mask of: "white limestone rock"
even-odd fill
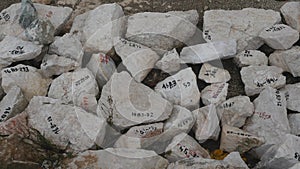
[[[20,64],[13,67],[6,68],[1,71],[2,77],[2,86],[5,92],[7,93],[12,87],[17,86],[21,89],[23,94],[28,101],[30,101],[33,96],[45,96],[47,93],[48,87],[50,84],[52,80],[44,77],[40,72],[40,70],[33,67],[21,64]]]
[[[126,40],[122,38],[116,38],[114,47],[117,54],[121,57],[122,61],[122,63],[127,69],[135,80],[139,82],[141,82],[148,74],[155,65],[155,64],[159,59],[160,57],[151,49],[145,46]]]
[[[0,67],[5,67],[11,64],[11,63],[20,61],[33,59],[40,55],[42,51],[42,47],[41,45],[37,45],[31,42],[25,41],[16,37],[10,36],[6,36],[3,41],[0,42]]]
[[[66,150],[70,152],[77,152],[89,149],[95,144],[99,145],[103,142],[105,134],[105,128],[107,124],[105,120],[85,111],[78,107],[61,103],[61,101],[57,99],[53,99],[45,97],[34,97],[30,102],[26,110],[28,113],[28,122],[29,126],[39,131],[44,137],[58,148]]]
[[[215,104],[217,105],[218,104],[226,100],[228,89],[229,84],[227,83],[214,83],[204,88],[201,92],[201,98],[204,105]]]
[[[78,96],[74,98],[74,104],[79,107],[83,108],[85,111],[90,112],[96,115],[97,109],[97,100],[94,93],[90,94],[91,93],[81,92]]]
[[[155,87],[155,91],[159,93],[166,99],[173,103],[173,104],[180,105],[187,108],[191,110],[195,109],[199,107],[200,95],[199,89],[198,89],[196,76],[194,72],[193,72],[191,68],[186,68],[158,83]]]
[[[207,83],[217,83],[228,82],[231,78],[230,74],[229,73],[226,69],[219,68],[211,65],[212,64],[206,63],[204,63],[201,68],[199,74],[198,78],[206,82]]]
[[[162,157],[156,154],[155,152],[141,149],[137,149],[115,148],[109,148],[107,149],[94,151],[92,150],[86,151],[79,154],[75,157],[71,159],[65,159],[62,163],[60,169],[67,168],[73,169],[92,168],[97,168],[102,167],[100,168],[115,169],[120,168],[141,169],[162,169],[168,167],[168,161]],[[89,158],[91,160],[85,160]]]
[[[99,91],[96,81],[93,75],[87,68],[82,68],[84,69],[79,69],[74,72],[70,72],[64,73],[58,77],[53,80],[49,89],[48,96],[52,98],[59,99],[66,103],[74,103],[77,98],[82,93],[91,94],[95,96],[97,96]]]
[[[258,137],[242,130],[238,128],[229,126],[227,125],[223,125],[222,129],[221,140],[220,148],[221,150],[225,150],[227,152],[232,152],[237,151],[242,154],[248,151],[253,148],[261,146],[264,142],[264,140],[262,137]]]
[[[247,96],[238,96],[231,98],[223,102],[217,106],[217,112],[222,122],[222,125],[227,125],[239,128],[240,127],[242,127],[244,125],[247,118],[253,115],[254,110],[254,106],[249,97]]]
[[[285,135],[290,132],[289,122],[288,122],[286,106],[286,101],[284,93],[270,87],[266,87],[260,94],[253,102],[255,108],[253,116],[249,118],[244,127],[244,130],[257,136],[264,138],[265,142],[266,143],[258,148],[254,149],[254,151],[258,157],[261,157],[272,145],[280,143],[281,141],[285,139]]]
[[[295,46],[288,50],[280,50],[276,51],[269,56],[269,61],[271,66],[272,65],[282,68],[284,71],[289,72],[295,77],[299,77],[300,75],[300,68],[298,63],[300,62],[300,48],[299,46]]]
[[[241,52],[234,57],[234,61],[236,62],[239,67],[252,66],[250,65],[257,66],[268,65],[268,57],[262,52],[258,50],[245,50]]]
[[[290,110],[300,112],[300,97],[299,99],[300,91],[300,83],[295,83],[297,84],[289,84],[287,85],[283,88],[281,90],[285,95],[287,102],[287,108]]]
[[[300,12],[299,10],[300,6],[300,2],[288,2],[283,5],[280,10],[284,18],[288,25],[297,30],[300,32]]]
[[[248,167],[244,160],[242,158],[239,152],[232,152],[226,156],[223,161],[227,163],[233,167],[235,167],[239,169],[248,169]]]
[[[243,67],[240,72],[242,80],[245,86],[245,91],[246,95],[251,96],[257,94],[258,94],[267,87],[279,88],[283,87],[286,83],[286,77],[282,75],[283,70],[282,69],[275,66],[267,66],[263,65],[265,66],[253,66]]]
[[[111,78],[102,89],[101,97],[98,102],[97,114],[105,118],[113,125],[119,129],[123,129],[135,125],[145,123],[149,123],[161,121],[168,119],[172,111],[173,105],[168,101],[164,99],[157,93],[148,87],[142,84],[135,81],[127,72],[124,71],[120,73],[114,73]]]
[[[235,40],[231,40],[225,39],[227,40],[211,42],[207,43],[199,44],[192,46],[184,47],[181,52],[180,54],[180,58],[184,64],[185,63],[198,64],[207,62],[215,60],[218,60],[231,57],[236,54],[237,50],[237,44]]]
[[[28,102],[24,96],[20,88],[16,86],[15,86],[11,88],[1,101],[0,104],[0,123],[5,121],[9,119],[22,112],[26,107],[28,103]]]
[[[300,135],[300,114],[296,113],[298,114],[289,114],[288,117],[289,123],[291,130],[291,134],[293,134],[299,137]]]
[[[235,39],[237,42],[237,51],[238,53],[244,50],[253,50],[258,49],[262,44],[263,46],[263,41],[258,37],[261,30],[265,28],[273,25],[280,22],[281,18],[280,13],[272,10],[259,9],[251,8],[245,8],[241,10],[210,10],[204,12],[204,17],[203,30],[204,38],[207,42],[216,41],[220,41],[230,39]]]
[[[195,140],[190,136],[185,133],[182,133],[174,137],[172,141],[166,149],[166,153],[165,156],[168,160],[170,162],[174,162],[182,159],[189,158],[201,157],[204,158],[210,158],[210,156],[208,152]]]
[[[264,30],[263,29],[259,35],[260,39],[261,37],[267,45],[274,49],[288,49],[292,47],[299,39],[299,32],[296,30],[284,24],[275,24],[275,25],[268,27],[267,26]]]
[[[177,52],[175,48],[173,50],[166,52],[163,56],[161,60],[160,60],[156,63],[156,67],[161,70],[168,73],[175,72],[176,72],[180,70],[180,65],[181,61]]]

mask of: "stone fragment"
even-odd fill
[[[227,125],[223,125],[222,129],[221,140],[220,148],[221,150],[225,150],[227,152],[232,152],[237,151],[242,154],[248,151],[253,148],[261,146],[264,142],[264,140],[262,137],[258,137],[253,135],[238,128],[229,126]]]
[[[293,134],[300,137],[300,114],[296,113],[298,114],[289,114],[288,117],[289,123],[291,130],[291,134]]]
[[[117,41],[116,39],[115,49],[116,53],[120,56],[122,60],[122,64],[125,66],[132,76],[136,81],[141,82],[148,74],[155,65],[155,63],[159,60],[159,56],[151,49],[145,46],[120,38],[119,37]]]
[[[81,1],[79,0],[59,0],[55,3],[57,3],[57,5],[65,6],[69,6],[73,8],[77,7],[75,6]]]
[[[20,61],[33,59],[40,55],[42,51],[42,46],[37,45],[31,42],[21,40],[21,39],[11,36],[6,36],[4,40],[0,42],[0,67],[5,67],[10,65],[11,63]]]
[[[231,98],[223,102],[217,106],[217,112],[222,122],[222,125],[227,125],[239,128],[240,127],[242,127],[244,125],[247,118],[253,115],[254,110],[254,106],[249,97],[245,96],[238,96]]]
[[[161,60],[160,60],[156,63],[156,67],[161,70],[168,73],[175,72],[176,72],[180,70],[180,65],[181,61],[177,52],[175,48],[173,50],[166,52],[163,56]]]
[[[199,74],[198,78],[206,82],[207,83],[217,83],[228,82],[231,78],[230,74],[229,73],[226,69],[219,68],[211,65],[207,63],[204,63],[201,68]]]
[[[109,149],[95,151],[91,150],[83,152],[79,154],[75,157],[71,159],[65,159],[62,163],[60,169],[67,168],[75,169],[88,168],[99,168],[101,165],[101,168],[114,169],[120,168],[141,169],[162,169],[168,167],[168,161],[155,153],[156,152],[140,149],[135,149],[113,148],[107,148]]]
[[[234,61],[236,62],[239,67],[252,66],[250,65],[257,66],[268,65],[268,57],[262,52],[258,50],[245,50],[241,52],[234,57]]]
[[[282,69],[275,66],[267,66],[263,65],[265,66],[253,66],[243,67],[240,72],[242,80],[245,86],[245,91],[246,95],[251,96],[257,94],[258,94],[267,87],[280,88],[284,86],[286,82],[286,77],[282,75],[283,70]]]
[[[254,106],[255,108],[253,116],[249,118],[244,127],[244,130],[255,135],[259,137],[263,137],[265,141],[265,144],[253,150],[259,158],[273,145],[279,143],[285,139],[285,135],[290,132],[289,122],[288,122],[286,106],[286,101],[284,93],[270,87],[266,87],[254,101]]]
[[[37,69],[33,67],[21,64],[20,64],[13,67],[6,68],[2,70],[2,86],[5,92],[7,93],[12,87],[17,86],[22,90],[22,92],[27,100],[30,101],[33,96],[45,96],[47,93],[48,87],[51,82],[51,79],[46,78],[42,76],[39,69]]]
[[[51,4],[51,1],[53,0],[32,0],[33,3],[38,3],[47,5]]]
[[[288,2],[283,5],[280,10],[284,18],[288,25],[289,25],[293,28],[299,31],[300,33],[300,14],[299,10],[300,6],[300,2]]]
[[[267,45],[274,49],[288,49],[292,47],[299,39],[299,32],[296,30],[286,25],[282,24],[275,24],[275,25],[265,28],[259,35],[260,39],[261,37]]]
[[[98,53],[100,54],[93,54],[90,59],[87,65],[86,66],[93,74],[95,77],[99,88],[102,88],[107,82],[111,77],[114,72],[116,72],[116,66],[113,60],[109,56],[102,53]]]
[[[244,169],[248,169],[248,167],[244,160],[242,158],[239,152],[232,152],[226,156],[223,161],[227,163],[233,167],[233,168]]]
[[[295,46],[288,50],[280,50],[276,51],[269,56],[269,59],[270,65],[276,66],[282,68],[284,71],[289,72],[295,77],[299,77],[300,75],[300,69],[298,64],[300,60],[300,48],[299,46]]]
[[[32,134],[30,128],[29,129],[27,120],[28,116],[27,112],[23,112],[13,117],[2,123],[0,123],[0,135],[2,136],[17,135],[22,138],[31,138]]]
[[[173,106],[171,103],[164,99],[157,93],[148,87],[142,84],[135,81],[127,72],[124,71],[120,73],[114,73],[106,85],[102,89],[100,100],[98,102],[97,114],[105,118],[113,125],[120,129],[129,127],[135,125],[145,123],[150,123],[154,122],[161,121],[168,119],[171,113]]]
[[[281,18],[280,13],[272,10],[259,9],[251,8],[247,8],[240,10],[213,10],[205,11],[204,14],[203,35],[205,40],[209,42],[214,41],[220,41],[230,39],[235,39],[237,42],[237,51],[238,53],[244,50],[253,50],[258,49],[262,44],[263,46],[263,41],[258,37],[261,30],[265,28],[273,25],[280,22]]]
[[[195,109],[199,107],[200,95],[199,89],[198,89],[196,76],[194,72],[193,72],[191,68],[186,68],[158,83],[155,87],[155,91],[159,93],[166,99],[173,103],[173,104],[180,105],[187,108],[191,110]]]
[[[212,84],[204,88],[201,92],[201,98],[204,105],[215,104],[217,105],[218,104],[226,100],[228,89],[229,84],[227,83],[214,83],[216,84]]]
[[[52,24],[49,20],[46,20],[38,19],[34,21],[26,28],[25,33],[26,38],[30,41],[36,41],[40,43],[40,44],[47,45],[53,42],[54,40],[55,27]]]
[[[223,41],[210,42],[208,43],[199,44],[192,46],[184,47],[181,52],[180,54],[180,58],[184,64],[185,63],[198,64],[207,62],[215,60],[219,60],[221,59],[230,57],[236,54],[236,45],[237,45],[235,40],[225,40]]]
[[[19,20],[19,23],[23,29],[26,29],[34,20],[38,19],[38,14],[31,0],[22,0],[21,7],[22,10],[21,13]]]
[[[97,100],[94,93],[90,94],[91,93],[82,92],[80,93],[79,93],[77,97],[74,98],[74,104],[84,109],[85,111],[90,112],[96,115],[97,109]]]
[[[168,160],[170,162],[174,162],[182,159],[189,158],[201,157],[204,158],[210,158],[210,156],[208,152],[203,148],[202,149],[201,145],[190,136],[185,133],[182,133],[174,137],[172,141],[166,149],[166,153],[165,156]]]
[[[27,108],[28,116],[28,122],[29,126],[33,128],[42,133],[44,137],[58,148],[72,152],[77,152],[89,149],[95,144],[99,145],[103,142],[105,134],[106,121],[90,113],[88,113],[82,109],[78,107],[61,103],[61,101],[54,99],[38,96],[40,97],[34,97],[30,102]]]
[[[195,133],[195,137],[201,144],[209,139],[218,140],[220,131],[219,121],[220,121],[217,114],[215,105],[213,104],[194,110],[193,113],[196,119],[196,123],[194,125],[193,129]]]
[[[287,102],[287,108],[290,110],[300,112],[300,97],[299,99],[300,91],[300,83],[295,83],[297,84],[289,84],[287,85],[283,88],[281,90],[285,95]]]

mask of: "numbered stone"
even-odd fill
[[[263,137],[266,143],[255,149],[254,148],[254,152],[256,156],[261,157],[272,145],[280,143],[281,141],[285,139],[285,134],[290,133],[290,129],[288,120],[287,115],[286,105],[286,101],[284,93],[270,87],[266,87],[260,94],[253,102],[255,108],[253,116],[249,118],[244,127],[244,130],[255,135],[259,137]]]
[[[231,98],[223,102],[217,106],[217,112],[222,121],[222,125],[227,125],[239,128],[243,126],[244,125],[247,118],[253,115],[254,110],[254,106],[249,97],[245,96],[237,96],[232,98]]]
[[[122,129],[139,124],[145,123],[149,123],[161,121],[168,119],[172,111],[173,107],[171,103],[164,99],[157,93],[148,87],[142,84],[135,81],[127,72],[124,71],[120,73],[114,73],[106,85],[102,89],[100,100],[98,102],[97,114],[106,118],[109,122],[111,124],[117,128]]]
[[[11,63],[20,61],[29,60],[33,59],[40,55],[42,51],[42,46],[34,44],[34,43],[26,41],[24,41],[21,39],[11,36],[6,36],[4,40],[0,42],[0,66],[3,67],[9,66]]]
[[[267,45],[274,49],[288,49],[294,45],[299,39],[299,32],[296,30],[286,25],[282,24],[275,24],[275,25],[268,27],[265,28],[259,35],[260,39],[261,37]]]
[[[261,146],[263,143],[264,145],[264,140],[262,137],[258,137],[250,133],[244,131],[238,128],[229,126],[227,125],[223,125],[222,129],[221,140],[220,149],[225,151],[228,152],[232,152],[237,151],[242,154],[248,151],[253,148]]]
[[[161,60],[160,60],[156,63],[156,67],[161,70],[168,73],[175,72],[179,71],[180,69],[180,65],[181,59],[180,61],[179,55],[176,50],[175,47],[173,50],[166,52],[163,56]]]
[[[229,84],[227,83],[214,83],[216,84],[212,84],[204,88],[201,92],[201,98],[204,105],[215,104],[217,105],[218,104],[226,100],[228,89]]]
[[[254,65],[252,66],[257,66],[268,65],[268,58],[263,52],[256,50],[245,50],[241,52],[234,57],[234,61],[236,62],[239,67],[244,67]]]
[[[207,42],[216,41],[220,41],[229,39],[233,39],[237,40],[237,51],[238,53],[244,50],[253,50],[258,49],[262,44],[263,46],[263,41],[259,38],[259,34],[261,30],[265,28],[281,22],[281,18],[280,13],[272,10],[259,9],[251,8],[247,8],[240,10],[210,10],[204,12],[204,19],[203,30],[204,38]]]
[[[144,77],[145,78],[155,65],[155,63],[159,60],[159,56],[151,49],[145,46],[120,38],[118,38],[114,47],[117,54],[121,57],[122,61],[122,63],[127,69],[135,80],[139,82],[143,81]]]
[[[190,136],[185,133],[182,133],[174,137],[172,141],[166,149],[166,153],[165,156],[168,160],[170,162],[174,162],[182,159],[189,158],[199,158],[197,157],[206,158],[210,158],[210,156],[208,152],[195,140]]]
[[[44,77],[40,72],[40,70],[33,67],[21,64],[18,65],[13,67],[6,68],[2,70],[2,86],[4,90],[6,93],[12,88],[15,86],[19,87],[22,91],[23,94],[28,101],[30,101],[33,96],[45,96],[47,93],[48,87],[50,84],[52,80]]]
[[[187,108],[191,110],[199,107],[200,93],[197,85],[197,81],[195,73],[193,72],[191,68],[186,68],[158,83],[155,87],[155,91],[159,93],[166,99],[173,103],[173,104],[180,105]]]
[[[280,50],[276,51],[269,56],[269,61],[271,66],[272,65],[282,68],[284,71],[289,72],[295,77],[299,77],[300,75],[300,71],[299,64],[298,64],[300,60],[300,48],[299,46],[295,46],[288,50]]]
[[[289,123],[291,130],[291,134],[293,134],[297,136],[300,136],[300,114],[296,113],[298,114],[289,114],[288,117]]]
[[[201,68],[199,74],[198,78],[206,82],[207,83],[217,83],[228,82],[231,78],[231,77],[228,71],[224,69],[213,66],[207,63],[204,63]]]
[[[27,108],[28,116],[28,122],[29,126],[37,130],[42,133],[44,138],[54,144],[58,149],[62,149],[71,152],[77,152],[86,150],[92,147],[94,144],[101,145],[104,139],[105,134],[106,122],[105,120],[85,111],[81,108],[71,105],[63,104],[60,100],[43,97],[34,97],[30,102]]]
[[[48,96],[52,98],[59,99],[66,103],[74,103],[77,98],[82,93],[90,94],[96,96],[98,95],[99,91],[96,81],[93,74],[86,68],[82,68],[84,69],[79,69],[74,72],[70,72],[64,73],[55,79],[53,81],[49,89]]]
[[[196,123],[194,125],[193,130],[195,133],[195,137],[201,144],[209,139],[218,140],[220,131],[219,121],[220,121],[216,111],[216,109],[215,105],[212,104],[195,110],[194,109],[193,113],[196,119]]]
[[[227,40],[222,41],[211,42],[207,43],[199,44],[192,46],[184,47],[181,52],[180,54],[180,58],[184,64],[185,63],[198,64],[207,62],[215,60],[218,60],[231,57],[236,54],[236,50],[237,44],[235,40]]]
[[[283,88],[281,90],[285,95],[287,102],[287,108],[290,110],[300,112],[300,101],[299,97],[300,93],[300,83],[297,83],[293,84],[289,84],[287,85]]]
[[[245,91],[246,95],[251,96],[257,94],[258,94],[267,87],[279,88],[283,87],[286,83],[286,77],[282,75],[283,70],[281,68],[274,66],[249,66],[247,67],[243,67],[240,72],[242,80],[245,86]]]
[[[300,19],[299,21],[300,14],[299,10],[300,6],[300,2],[286,2],[281,8],[280,10],[284,18],[288,25],[297,30],[300,32]]]
[[[31,0],[22,0],[21,3],[21,9],[22,9],[19,21],[19,25],[20,24],[22,28],[26,29],[34,20],[38,19],[38,14]]]
[[[279,144],[273,146],[265,153],[261,159],[261,166],[268,168],[276,169],[289,168],[300,163],[300,138],[296,136],[288,134],[286,136],[285,134],[285,139]]]
[[[85,111],[90,112],[96,115],[97,113],[96,114],[97,106],[97,100],[94,93],[91,93],[93,94],[83,92],[78,95],[78,96],[73,99],[75,100],[74,103],[75,105],[84,109]]]
[[[63,160],[62,164],[62,168],[71,168],[75,169],[88,168],[96,168],[100,166],[103,168],[120,168],[143,169],[160,169],[168,167],[168,161],[155,153],[155,152],[147,150],[139,149],[112,148],[107,149],[94,151],[91,150],[83,152],[79,154],[74,158],[68,159]],[[83,159],[94,159],[90,160],[83,162]]]

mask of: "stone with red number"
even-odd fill
[[[247,8],[240,10],[209,10],[204,12],[203,35],[205,40],[209,42],[213,42],[222,40],[233,39],[237,40],[237,51],[238,53],[244,50],[251,49],[257,49],[263,45],[263,41],[258,37],[261,30],[265,28],[281,22],[281,18],[280,13],[272,10],[259,9],[253,8]]]
[[[83,92],[78,94],[77,97],[74,98],[74,104],[79,107],[83,108],[85,111],[90,112],[96,115],[97,109],[97,100],[94,93],[93,94],[87,93],[83,91]]]
[[[297,136],[300,136],[300,114],[298,113],[294,114],[289,114],[288,117],[289,123],[291,130],[291,134],[293,134]]]
[[[81,108],[71,105],[64,104],[64,103],[57,99],[53,99],[51,98],[38,96],[33,98],[30,102],[26,110],[28,113],[28,125],[41,133],[45,139],[49,141],[56,146],[56,148],[65,150],[71,152],[77,152],[86,150],[94,146],[95,144],[100,145],[104,142],[105,137],[106,126],[107,124],[105,120],[92,114],[87,112]]]
[[[95,77],[99,88],[102,88],[107,82],[111,77],[114,72],[116,72],[116,66],[112,58],[111,57],[105,54],[101,53],[97,54],[93,54],[90,59],[87,65],[86,66],[93,74]]]
[[[300,75],[300,69],[298,64],[300,60],[300,48],[299,46],[295,46],[290,49],[286,50],[280,50],[273,52],[275,53],[270,54],[269,59],[270,65],[276,66],[282,68],[284,71],[289,72],[295,77],[299,77]]]
[[[126,71],[123,71],[119,73],[114,73],[110,79],[102,89],[101,96],[98,102],[97,114],[107,119],[111,125],[115,126],[118,129],[122,129],[130,127],[138,124],[158,122],[168,119],[171,114],[173,107],[171,103],[163,98],[157,93],[148,87],[141,83],[136,82]]]
[[[138,149],[114,148],[109,148],[102,150],[89,150],[78,154],[76,157],[63,159],[62,163],[61,168],[70,168],[74,169],[91,168],[99,168],[99,167],[107,169],[127,168],[134,169],[162,169],[167,168],[168,164],[169,164],[167,160],[157,154],[153,151]]]
[[[44,77],[41,73],[41,70],[34,67],[21,64],[16,65],[16,66],[3,69],[1,73],[2,75],[2,86],[4,90],[6,93],[12,88],[15,86],[19,87],[22,91],[23,94],[28,101],[34,96],[45,96],[47,93],[48,87],[50,84],[52,80]]]
[[[218,104],[226,100],[228,89],[229,84],[227,83],[214,83],[204,88],[201,92],[201,98],[204,105],[215,104],[217,105]]]
[[[213,104],[194,110],[193,113],[196,119],[196,122],[193,127],[193,131],[195,132],[195,137],[201,144],[209,139],[218,140],[220,132],[219,118],[216,111],[216,106]]]
[[[284,93],[280,92],[280,91],[270,87],[266,87],[254,101],[254,114],[247,120],[245,125],[243,129],[248,132],[260,137],[263,137],[266,143],[259,147],[254,149],[254,154],[260,158],[271,146],[275,144],[279,144],[282,140],[286,139],[285,136],[288,133],[290,133],[290,128],[288,118],[287,116],[286,101]]]
[[[253,66],[243,67],[240,72],[242,80],[245,86],[245,91],[246,95],[251,96],[258,94],[268,87],[279,88],[285,86],[286,82],[286,77],[282,75],[283,70],[281,68],[274,66],[269,66],[263,65],[265,66]]]
[[[250,150],[250,149],[258,147],[265,143],[263,137],[258,137],[248,132],[242,130],[238,128],[229,126],[227,125],[223,125],[222,129],[221,140],[220,149],[225,151],[228,152],[232,152],[237,151],[242,154]]]
[[[281,143],[274,145],[262,156],[261,161],[259,165],[260,166],[264,168],[277,169],[289,168],[294,166],[298,164],[300,164],[300,138],[296,136],[290,134],[286,134],[288,135],[285,135],[285,138]]]
[[[252,66],[250,65],[257,66],[268,65],[268,58],[265,53],[262,52],[258,50],[245,50],[237,54],[234,58],[234,60],[239,67]]]
[[[155,91],[159,93],[166,99],[173,103],[173,104],[182,106],[188,108],[189,110],[193,110],[199,107],[200,96],[200,92],[197,85],[197,78],[195,74],[192,70],[191,68],[186,68],[173,75],[158,83],[155,87]]]
[[[170,162],[174,162],[182,159],[189,158],[194,158],[198,157],[205,158],[210,158],[210,156],[207,150],[206,150],[195,140],[192,137],[185,133],[181,133],[173,138],[172,142],[169,144],[165,151],[166,152],[165,156],[168,160]]]
[[[300,97],[299,99],[300,91],[300,83],[297,83],[293,84],[289,84],[287,85],[283,88],[281,90],[285,95],[287,102],[287,108],[290,110],[300,112]]]
[[[139,82],[143,81],[143,80],[154,67],[156,63],[159,59],[160,57],[151,49],[147,47],[137,43],[120,38],[116,38],[114,47],[117,54],[121,57],[122,61],[122,63],[127,69],[134,78],[135,80]]]
[[[259,35],[260,38],[264,40],[265,43],[269,46],[274,49],[280,49],[282,50],[291,48],[299,39],[299,32],[296,30],[292,28],[287,25],[283,24],[275,24],[275,25],[268,27],[267,27],[264,29],[262,31]]]
[[[66,103],[76,103],[77,98],[80,94],[84,93],[94,95],[95,97],[98,95],[99,91],[95,78],[91,71],[90,71],[86,68],[82,68],[84,69],[77,69],[76,71],[72,72],[63,73],[63,74],[53,80],[49,89],[48,94],[49,97],[59,99]]]
[[[297,1],[293,2],[288,2],[283,5],[280,10],[287,24],[293,28],[297,30],[300,32],[300,19],[299,21],[300,16],[300,12],[299,10],[300,6],[300,2],[296,2]]]
[[[181,61],[179,57],[179,55],[175,48],[172,50],[167,52],[163,55],[162,59],[161,59],[156,63],[156,67],[161,70],[167,73],[176,72],[180,70],[180,65]]]
[[[41,45],[37,45],[31,42],[25,41],[16,37],[10,36],[6,36],[3,41],[0,42],[0,67],[4,67],[8,66],[14,62],[15,62],[34,59],[40,55],[42,51],[42,47]]]
[[[217,112],[222,122],[222,126],[226,124],[230,126],[237,127],[241,127],[244,125],[247,118],[253,115],[254,110],[254,106],[249,97],[247,96],[238,96],[231,98],[221,103],[217,106]]]
[[[198,78],[206,82],[207,83],[217,83],[228,82],[231,78],[230,74],[229,73],[226,69],[219,68],[212,65],[208,63],[204,63],[201,68],[199,73]]]

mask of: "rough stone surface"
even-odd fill
[[[224,10],[210,10],[204,12],[204,20],[203,29],[204,39],[209,42],[214,41],[218,41],[222,40],[233,39],[237,40],[237,51],[240,52],[244,50],[253,50],[258,49],[262,44],[263,46],[263,41],[258,37],[261,30],[265,28],[273,25],[280,22],[281,18],[280,13],[272,10],[259,9],[251,8],[246,8],[241,10],[232,10],[228,11]]]
[[[286,22],[292,27],[300,32],[300,12],[299,10],[300,6],[300,2],[287,2],[286,4],[282,6],[280,10],[282,14],[283,15]]]
[[[144,85],[135,81],[127,72],[124,71],[120,73],[114,73],[111,78],[108,82],[102,89],[102,93],[99,101],[98,102],[97,114],[105,118],[113,125],[120,129],[129,127],[138,124],[155,122],[165,120],[169,117],[172,111],[173,105],[151,89]]]
[[[27,122],[28,115],[25,111],[13,117],[2,123],[0,123],[0,135],[2,136],[17,135],[22,138],[29,138],[32,134],[30,129],[28,126],[28,120]]]
[[[199,107],[200,95],[199,89],[198,89],[196,76],[194,72],[193,72],[191,68],[186,68],[158,83],[155,87],[155,91],[159,93],[166,99],[173,103],[173,104],[180,105],[187,108],[191,110],[195,109]]]
[[[216,84],[212,84],[204,88],[201,92],[201,98],[204,105],[214,104],[218,104],[226,100],[228,89],[229,84],[227,83],[214,83]]]
[[[276,51],[269,56],[269,61],[271,66],[272,65],[277,66],[281,68],[285,71],[289,72],[295,77],[299,77],[300,75],[300,69],[299,65],[300,57],[300,46],[295,46],[288,50],[280,50]]]
[[[282,75],[283,70],[282,69],[275,66],[249,66],[248,67],[244,67],[240,70],[242,80],[245,86],[245,92],[248,96],[252,96],[253,95],[258,94],[267,87],[279,88],[283,87],[286,83],[286,77]]]
[[[268,57],[262,52],[258,50],[244,50],[235,56],[234,60],[237,64],[239,67],[252,66],[250,65],[257,66],[268,65]]]
[[[288,49],[292,47],[299,39],[299,32],[296,30],[286,25],[282,24],[275,24],[275,25],[265,28],[259,35],[260,39],[261,37],[267,45],[274,49]]]
[[[198,64],[220,59],[227,58],[231,57],[236,54],[236,50],[237,44],[235,40],[229,40],[227,39],[223,41],[210,42],[208,43],[199,44],[192,46],[184,47],[181,52],[180,55],[180,59],[181,59],[183,63],[187,63]]]
[[[21,9],[22,9],[19,21],[19,25],[20,24],[22,28],[26,29],[32,22],[38,18],[38,15],[36,10],[31,0],[22,0],[21,3]]]
[[[26,28],[25,33],[26,38],[30,41],[33,41],[41,43],[39,44],[47,45],[53,42],[54,40],[55,28],[51,22],[48,20],[38,19],[34,21]]]
[[[156,67],[161,70],[168,73],[175,72],[176,72],[180,70],[180,65],[181,61],[177,52],[175,48],[173,50],[166,52],[163,56],[161,60],[160,60],[156,63]]]
[[[300,83],[295,83],[297,84],[289,84],[287,85],[283,88],[281,90],[285,95],[287,102],[287,108],[290,110],[300,112],[300,97],[299,99],[300,91]]]
[[[289,123],[291,130],[291,134],[293,134],[297,136],[300,136],[300,114],[296,113],[298,114],[289,114],[288,117]]]
[[[91,93],[80,92],[78,96],[74,98],[74,104],[84,109],[85,111],[90,112],[96,115],[97,109],[97,100],[94,93],[90,94]]]
[[[228,82],[231,78],[230,74],[229,73],[226,69],[219,68],[211,65],[207,63],[206,63],[204,64],[203,64],[200,70],[198,78],[206,82],[207,83],[217,83]]]

